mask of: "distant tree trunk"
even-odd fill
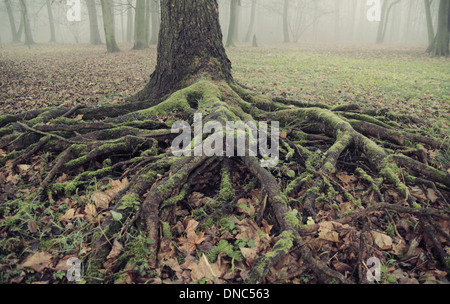
[[[241,0],[231,0],[230,3],[230,15],[228,32],[227,37],[226,47],[234,47],[235,45],[234,41],[235,41],[236,36],[235,38],[237,23],[237,15],[238,5],[240,1]]]
[[[334,38],[335,40],[339,40],[340,38],[340,19],[341,1],[339,0],[334,0],[335,2],[335,8],[334,33]]]
[[[10,0],[4,0],[8,16],[9,19],[12,36],[12,41],[15,42],[20,42],[20,31],[16,30],[15,20],[14,17],[11,6]]]
[[[25,0],[20,0],[21,14],[21,16],[24,28],[25,36],[25,45],[27,45],[29,46],[35,43],[32,36],[30,21],[29,20],[27,6]]]
[[[160,23],[160,0],[150,0],[151,2],[151,36],[149,44],[152,45],[156,45],[158,42],[158,38]]]
[[[127,42],[132,42],[133,36],[133,24],[134,26],[133,17],[133,7],[130,5],[128,5],[127,10]]]
[[[151,21],[151,2],[154,0],[146,0],[145,19],[145,47],[147,47],[149,46],[151,31],[150,27]]]
[[[431,12],[431,8],[432,0],[424,0],[426,17],[427,25],[428,40],[428,44],[431,45],[434,39],[434,30],[432,17]]]
[[[145,36],[146,34],[146,29],[145,25],[146,21],[146,0],[136,0],[135,22],[134,45],[133,49],[136,50],[140,50],[145,48],[146,46]]]
[[[98,45],[102,44],[99,28],[98,21],[97,10],[95,0],[86,0],[86,4],[88,12],[90,27],[90,44],[94,45]]]
[[[383,3],[382,8],[381,21],[378,30],[376,43],[380,44],[384,42],[387,27],[391,10],[394,6],[395,5],[400,2],[400,0],[396,0],[393,2],[389,4],[389,0],[384,0]]]
[[[231,63],[228,58],[222,43],[222,33],[219,22],[217,1],[207,0],[162,0],[161,9],[161,27],[159,36],[157,65],[146,87],[140,92],[134,96],[133,100],[158,100],[178,90],[187,86],[198,77],[207,72],[211,78],[218,80],[232,81],[231,68]]]
[[[47,11],[48,13],[49,23],[50,29],[50,33],[51,39],[50,37],[50,42],[56,42],[55,31],[55,27],[53,14],[51,6],[51,0],[46,0]]]
[[[120,49],[117,44],[115,36],[115,26],[114,17],[112,13],[111,0],[101,0],[101,4],[102,10],[103,20],[107,50],[107,51],[111,53],[120,51]]]
[[[289,31],[289,25],[288,14],[289,4],[289,0],[284,0],[283,13],[283,31],[284,43],[288,43],[290,42]]]
[[[257,39],[256,35],[253,35],[252,46],[253,47],[258,47],[257,40]]]
[[[438,26],[436,35],[433,41],[429,47],[427,51],[429,51],[433,57],[445,56],[449,56],[449,45],[450,23],[450,0],[441,0],[440,2],[438,16]]]
[[[245,42],[250,42],[250,40],[252,36],[255,20],[256,10],[256,0],[252,0],[252,4],[251,11],[250,21],[249,25],[245,39]]]

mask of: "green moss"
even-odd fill
[[[239,262],[243,261],[243,257],[240,251],[238,250],[234,250],[234,246],[231,244],[226,240],[220,240],[218,244],[205,255],[210,263],[214,263],[217,259],[218,255],[223,252],[224,253],[229,257]]]
[[[226,168],[222,168],[221,181],[220,191],[218,196],[218,200],[223,203],[230,202],[234,199],[235,195],[235,193],[231,179],[229,172],[227,172]]]
[[[78,167],[86,163],[87,162],[87,158],[84,156],[80,156],[82,157],[77,158],[66,163],[65,167],[70,168]]]
[[[298,212],[296,209],[292,209],[294,210],[289,211],[284,217],[285,220],[292,224],[292,225],[295,229],[299,229],[301,227],[301,223],[298,217]]]
[[[278,240],[275,244],[273,248],[273,251],[270,252],[265,255],[266,258],[271,259],[275,257],[281,252],[285,254],[287,254],[292,247],[294,242],[294,236],[292,232],[290,231],[283,231],[280,235]]]
[[[168,222],[164,222],[162,223],[163,225],[162,224],[163,235],[164,237],[169,239],[173,239],[173,237],[170,224]]]

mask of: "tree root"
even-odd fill
[[[393,117],[393,113],[362,113],[357,106],[335,107],[282,99],[272,99],[252,93],[238,86],[220,82],[202,80],[187,88],[180,90],[161,103],[151,101],[92,109],[79,107],[30,111],[25,114],[0,116],[0,145],[5,153],[0,159],[1,169],[6,171],[28,162],[39,153],[50,153],[50,167],[46,167],[38,184],[34,184],[41,194],[47,191],[57,197],[63,195],[56,185],[56,177],[64,172],[68,177],[65,194],[69,195],[95,177],[132,178],[128,186],[113,197],[108,215],[95,231],[89,256],[91,277],[99,277],[114,240],[127,243],[130,231],[142,230],[145,235],[147,269],[158,269],[161,237],[161,221],[173,215],[171,211],[181,207],[190,194],[193,182],[203,173],[221,164],[220,181],[214,200],[219,207],[204,217],[198,229],[203,229],[203,223],[229,211],[232,206],[255,186],[255,181],[247,184],[240,193],[234,190],[232,162],[243,164],[253,178],[258,180],[262,198],[254,220],[259,226],[265,218],[275,226],[276,243],[268,252],[262,252],[246,275],[246,283],[263,283],[270,269],[289,256],[297,255],[303,262],[302,269],[310,269],[321,282],[354,283],[353,273],[350,278],[319,259],[310,242],[311,234],[318,231],[325,214],[334,214],[334,218],[325,218],[343,224],[354,224],[357,228],[369,215],[388,210],[419,217],[436,259],[445,264],[449,259],[437,235],[441,235],[448,240],[448,234],[437,226],[434,220],[449,220],[448,202],[449,174],[436,166],[422,153],[418,159],[395,153],[376,144],[376,140],[386,140],[392,147],[404,150],[416,149],[415,144],[419,142],[429,149],[439,149],[446,147],[439,140],[405,131],[390,123],[393,118],[410,121],[408,117]],[[282,139],[280,162],[276,168],[268,169],[261,167],[259,158],[247,156],[224,158],[202,156],[174,157],[169,148],[173,135],[170,130],[171,122],[181,118],[192,122],[195,111],[202,112],[205,124],[211,120],[222,121],[255,120],[278,121],[286,135]],[[365,261],[370,253],[364,243],[370,234],[360,230],[360,251],[353,269],[360,281],[364,281]],[[408,186],[424,185],[436,193],[436,203],[425,207],[412,196]],[[338,178],[339,174],[354,174],[360,178],[364,187],[357,193]],[[353,204],[354,209],[340,216],[329,210],[339,206],[338,196]],[[396,191],[402,200],[390,204],[385,197],[388,189]],[[118,213],[122,215],[121,222],[112,215]],[[126,267],[122,259],[115,267]],[[410,207],[402,206],[405,201]],[[162,123],[160,117],[167,118]]]

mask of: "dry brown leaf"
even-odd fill
[[[31,218],[28,222],[28,228],[30,232],[30,233],[34,234],[38,232],[39,230],[37,225],[34,220],[31,220]]]
[[[409,187],[410,193],[413,196],[417,199],[420,200],[424,201],[428,199],[420,187],[416,186],[411,186],[413,187]]]
[[[92,196],[92,200],[95,204],[96,207],[100,209],[108,209],[111,201],[115,195],[127,186],[129,182],[127,178],[126,178],[121,181],[120,180],[116,180],[111,182],[112,187],[109,189],[105,191],[99,192],[95,192]]]
[[[373,238],[375,243],[380,250],[387,250],[391,249],[393,244],[392,239],[391,237],[383,233],[382,233],[375,231],[371,231],[371,234]]]
[[[65,214],[59,217],[59,220],[62,221],[68,221],[74,218],[75,216],[76,209],[72,208],[68,209],[70,210],[67,210]]]
[[[86,213],[86,217],[87,219],[91,219],[96,216],[97,212],[96,208],[94,204],[87,204],[84,211]]]
[[[50,253],[40,251],[33,254],[27,257],[24,262],[19,265],[20,270],[21,269],[26,268],[32,269],[38,273],[42,272],[45,268],[48,268],[53,257]]]
[[[97,208],[102,209],[107,209],[109,208],[109,204],[112,198],[107,194],[103,192],[95,192],[92,196],[92,200]]]
[[[181,245],[179,248],[185,255],[189,255],[193,253],[196,249],[198,245],[202,243],[206,238],[204,236],[204,232],[202,231],[197,235],[195,231],[195,229],[198,225],[200,223],[196,221],[191,219],[189,221],[185,230],[187,237],[181,237],[178,239]]]
[[[17,167],[21,173],[22,172],[29,170],[31,167],[30,165],[24,164],[21,164],[17,165]]]
[[[433,188],[428,188],[427,191],[427,196],[433,204],[434,203],[438,200],[438,197],[436,193]]]
[[[106,259],[108,260],[112,259],[116,259],[120,255],[123,248],[122,244],[119,241],[115,240],[114,240],[112,248]]]

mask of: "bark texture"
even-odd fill
[[[133,100],[157,100],[190,84],[195,76],[207,72],[213,79],[231,81],[231,63],[228,58],[222,43],[222,34],[219,22],[217,1],[197,0],[188,0],[180,2],[175,0],[161,0],[161,27],[159,35],[157,66],[144,90],[134,96]]]

